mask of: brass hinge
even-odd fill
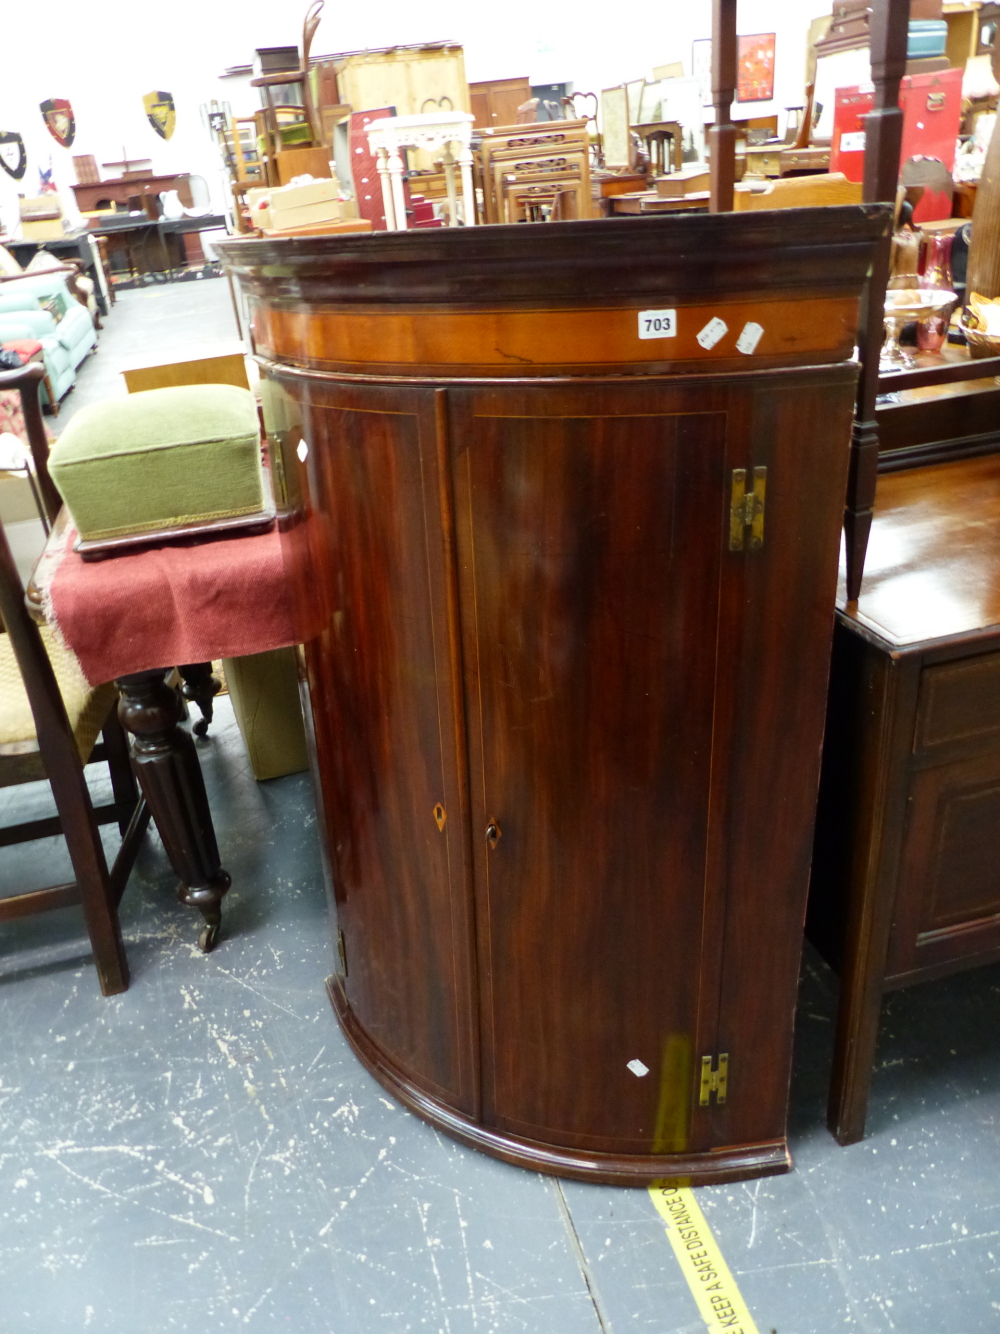
[[[732,475],[729,551],[739,551],[744,549],[745,528],[750,528],[749,549],[755,552],[763,547],[765,500],[767,471],[765,465],[753,468],[753,485],[750,491],[746,490],[747,469],[734,469]]]
[[[713,1072],[711,1055],[703,1056],[701,1066],[700,1091],[699,1105],[705,1107],[710,1105],[712,1091],[715,1091],[717,1104],[722,1105],[726,1103],[729,1058],[727,1053],[721,1053],[718,1058],[718,1067]]]
[[[338,926],[337,935],[337,952],[341,967],[343,976],[348,977],[348,970],[346,954],[346,946],[343,932]]]

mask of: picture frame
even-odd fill
[[[627,91],[624,85],[602,90],[601,99],[602,139],[605,162],[609,167],[631,167],[630,134],[628,111]]]
[[[766,102],[773,100],[774,92],[775,49],[776,33],[740,35],[738,41],[738,62],[737,103]]]
[[[633,123],[640,124],[648,124],[662,120],[661,111],[662,94],[660,81],[645,83],[640,92],[638,113]]]

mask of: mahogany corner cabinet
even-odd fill
[[[404,1105],[463,1142],[521,1166],[598,1183],[721,1182],[788,1170],[786,1118],[795,999],[807,890],[856,375],[854,352],[860,294],[887,209],[858,207],[225,242],[218,248],[249,301],[285,554],[305,657],[321,824],[328,858],[337,964],[328,986],[338,1021],[361,1062]]]

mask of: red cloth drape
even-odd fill
[[[70,549],[78,536],[72,526],[62,533],[54,533],[36,574],[46,612],[76,655],[88,681],[94,685],[131,673],[184,663],[247,655],[296,643],[277,529],[264,534],[165,545],[87,563]]]

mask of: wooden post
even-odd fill
[[[872,520],[878,469],[878,431],[875,414],[883,331],[883,313],[891,259],[891,230],[876,246],[870,277],[862,299],[858,338],[861,367],[852,440],[844,523],[846,546],[848,600],[855,600],[859,596]],[[899,84],[905,72],[910,0],[872,0],[871,41],[872,78],[875,88],[873,110],[866,118],[864,202],[894,202],[899,174],[903,118],[899,103]]]
[[[973,292],[991,299],[1000,296],[1000,136],[994,127],[975,201],[973,212],[972,236],[969,248],[967,269],[966,303]]]
[[[735,166],[735,127],[731,121],[731,105],[735,95],[737,78],[737,0],[713,0],[712,53],[712,78],[715,119],[709,133],[710,157],[710,212],[732,211],[734,200]]]

